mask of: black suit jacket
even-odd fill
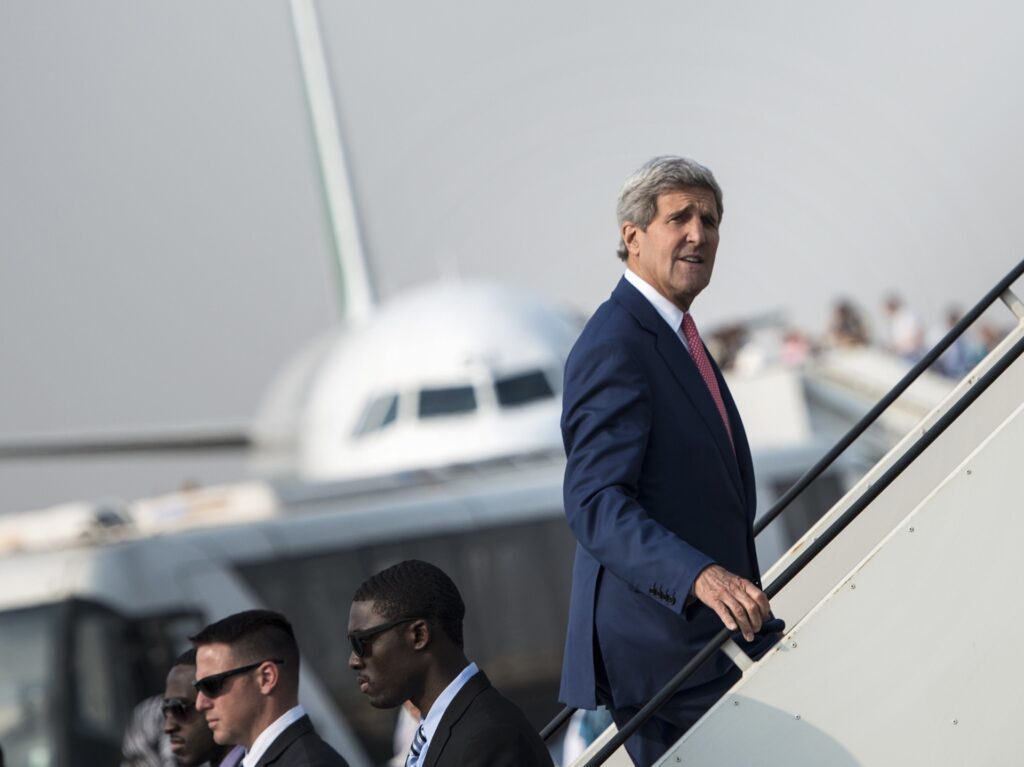
[[[325,743],[315,731],[308,716],[303,716],[282,732],[273,742],[258,762],[256,767],[348,767],[347,761]]]
[[[537,732],[517,707],[497,691],[481,670],[467,682],[447,707],[429,744],[423,767],[553,767],[553,762]]]

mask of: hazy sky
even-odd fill
[[[368,248],[383,296],[450,272],[516,283],[588,312],[604,299],[616,281],[614,198],[624,175],[655,153],[690,154],[714,169],[725,191],[726,212],[714,282],[693,308],[704,324],[780,308],[812,331],[821,328],[830,300],[846,293],[873,310],[884,292],[896,288],[931,322],[948,302],[972,303],[1023,256],[1015,227],[1024,152],[1023,7],[1007,3],[643,2],[584,2],[318,3]],[[195,424],[246,424],[274,373],[291,355],[337,320],[330,246],[286,1],[10,0],[0,10],[0,438]],[[0,510],[87,494],[134,493],[175,484],[126,467],[116,473],[0,465]]]

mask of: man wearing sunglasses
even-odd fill
[[[208,626],[191,639],[196,648],[196,708],[203,714],[217,744],[239,744],[246,750],[241,767],[347,767],[347,762],[318,736],[298,700],[299,652],[291,625],[282,614],[266,610],[252,610],[232,615]]]
[[[196,694],[194,684],[196,673],[196,651],[192,648],[177,658],[167,677],[161,708],[164,722],[163,730],[169,741],[171,750],[178,764],[184,767],[194,767],[207,764],[211,767],[237,767],[244,753],[242,748],[217,744],[203,716],[195,709]]]
[[[371,577],[357,589],[350,611],[348,631],[351,652],[348,666],[357,672],[357,684],[375,708],[394,708],[409,700],[421,711],[421,720],[409,749],[405,767],[552,767],[552,760],[539,736],[519,709],[492,687],[486,676],[464,655],[462,623],[466,609],[456,586],[442,570],[428,563],[411,559],[393,566]]]

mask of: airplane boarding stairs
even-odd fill
[[[897,491],[889,505],[910,510],[875,547],[866,535],[867,553],[791,630],[767,657],[747,670],[742,680],[663,759],[661,764],[710,765],[951,765],[1016,764],[1024,761],[1015,733],[1024,711],[1016,675],[1018,651],[1015,641],[1024,628],[1018,593],[1021,543],[1024,539],[1024,386],[1021,382],[1016,409],[915,506],[900,498],[895,482],[883,495]],[[858,534],[849,528],[835,542]]]
[[[1024,535],[1024,306],[1008,287],[1024,272],[1024,261],[989,296],[1001,298],[1019,320],[1015,329],[954,390],[763,576],[776,615],[787,621],[788,634],[757,664],[741,656],[742,679],[658,763],[662,765],[971,765],[1024,763],[1013,731],[1024,710],[1017,688],[1015,639],[1024,629],[1024,615],[1018,611],[1019,554]],[[613,726],[574,765],[630,765]],[[725,630],[702,657],[730,647]],[[775,508],[756,525],[759,532],[778,514]],[[816,470],[836,456],[826,456]]]

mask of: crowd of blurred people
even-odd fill
[[[939,323],[929,328],[900,296],[891,293],[884,299],[878,316],[870,319],[851,299],[839,298],[833,304],[828,323],[823,332],[812,334],[796,327],[784,327],[779,339],[770,344],[763,341],[759,332],[767,324],[777,330],[779,324],[774,317],[766,321],[732,324],[719,328],[709,336],[708,346],[723,370],[752,374],[776,359],[787,367],[799,367],[823,351],[840,348],[871,347],[882,349],[912,364],[916,363],[962,319],[964,313],[956,306],[947,307]],[[954,379],[960,379],[976,366],[1005,336],[1006,331],[982,319],[963,332],[933,364],[932,371]]]

